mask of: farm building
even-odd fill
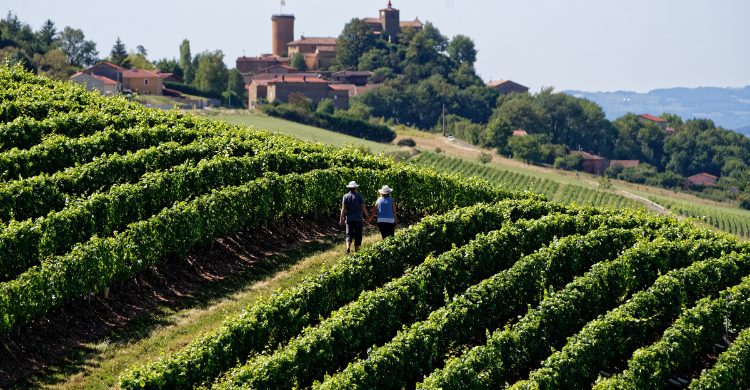
[[[688,180],[694,184],[710,184],[715,185],[717,181],[718,177],[716,176],[711,175],[707,173],[700,173],[695,175],[688,177]]]
[[[604,176],[604,173],[610,165],[610,163],[607,159],[597,155],[594,155],[593,152],[588,153],[581,151],[573,151],[570,153],[579,153],[583,156],[584,160],[584,170],[585,172],[601,176]]]
[[[663,130],[667,131],[667,121],[664,119],[652,115],[646,114],[642,114],[644,115],[639,115],[639,121],[640,123],[651,122],[655,123],[660,126]]]
[[[524,93],[528,92],[529,88],[509,80],[496,80],[485,84],[489,87],[493,87],[497,89],[502,95],[506,95],[513,92],[518,93]]]

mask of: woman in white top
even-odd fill
[[[372,219],[377,216],[377,224],[383,239],[389,236],[393,236],[395,233],[395,226],[397,222],[395,202],[393,200],[390,194],[392,190],[387,184],[379,190],[380,196],[377,201],[372,215],[368,218],[368,225]]]

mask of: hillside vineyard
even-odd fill
[[[694,389],[748,388],[750,368],[750,244],[674,219],[651,215],[637,209],[615,209],[552,203],[543,194],[504,190],[485,180],[401,164],[351,148],[339,149],[169,111],[149,110],[117,98],[105,98],[85,92],[81,87],[34,76],[17,67],[1,67],[0,72],[0,166],[0,334],[8,335],[66,302],[101,292],[173,254],[184,255],[191,247],[284,217],[338,210],[340,197],[330,192],[355,179],[363,188],[379,188],[385,184],[398,189],[399,206],[428,216],[388,238],[347,257],[330,270],[250,306],[179,351],[122,372],[118,385],[124,389],[182,389],[198,387],[221,389],[390,389],[408,386],[425,389],[579,389],[662,388],[673,382]],[[559,189],[553,182],[534,182],[477,168],[475,173],[514,188],[532,188],[550,196]],[[708,355],[719,356],[709,365],[695,366]],[[617,198],[590,202],[623,206]],[[428,161],[449,170],[452,161]],[[371,204],[375,191],[362,192]]]

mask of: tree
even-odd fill
[[[54,43],[56,43],[59,34],[55,26],[54,22],[49,19],[47,19],[41,27],[37,34],[39,41],[48,48],[52,47]]]
[[[15,13],[9,10],[6,18],[0,21],[0,47],[14,47],[20,49],[22,57],[28,58],[36,52],[40,52],[38,43],[36,37],[31,28],[28,24],[20,21]],[[4,54],[7,56],[11,55],[10,50]],[[14,58],[21,58],[14,54]],[[31,66],[30,62],[27,66]]]
[[[664,113],[660,115],[660,118],[667,120],[667,126],[675,128],[684,124],[684,123],[681,117],[675,114],[665,113]]]
[[[180,45],[180,66],[184,73],[184,77],[185,81],[189,84],[193,82],[194,78],[194,74],[190,48],[189,40],[184,39]]]
[[[305,61],[304,56],[305,55],[300,52],[296,52],[298,53],[295,53],[290,62],[290,65],[295,68],[296,68],[300,71],[304,71],[308,70],[307,65]]]
[[[485,132],[485,145],[489,147],[502,148],[506,146],[509,138],[512,133],[511,127],[505,119],[501,118],[496,118],[490,121]]]
[[[70,64],[76,67],[80,67],[93,65],[98,59],[99,52],[96,49],[96,43],[86,40],[83,32],[79,29],[74,29],[66,26],[60,35],[59,42],[59,47],[66,55]]]
[[[530,134],[538,134],[549,133],[549,124],[550,118],[544,109],[535,104],[533,97],[526,93],[522,94],[512,93],[498,99],[501,103],[493,113],[493,117],[501,117],[507,120],[513,129],[522,129],[526,131]]]
[[[195,73],[195,83],[201,90],[220,94],[226,89],[227,83],[227,70],[224,61],[224,55],[222,51],[218,50],[211,52],[207,50],[200,54],[198,58],[199,64]]]
[[[429,21],[424,24],[422,29],[426,38],[433,43],[433,47],[439,52],[444,52],[448,48],[449,40],[447,36],[441,34],[439,30]]]
[[[248,101],[247,96],[247,89],[245,88],[245,84],[244,79],[240,71],[236,69],[232,69],[227,72],[229,77],[230,85],[230,89],[232,93],[236,94],[237,100],[238,101],[234,103],[239,107],[245,107]]]
[[[147,51],[143,45],[138,45],[136,48],[136,54],[142,57],[146,58],[147,54]]]
[[[476,62],[477,51],[474,42],[468,37],[460,34],[453,37],[453,38],[447,47],[447,52],[451,59],[455,61],[458,64],[463,64],[465,61],[472,65]]]
[[[339,37],[336,49],[336,56],[333,61],[333,65],[338,69],[357,69],[358,63],[360,57],[375,47],[376,42],[376,38],[371,28],[363,21],[355,17],[346,25]]]
[[[128,60],[128,53],[125,45],[118,36],[116,41],[111,50],[109,57],[110,61],[114,64],[122,67],[129,68],[130,64]]]
[[[144,57],[132,51],[127,57],[126,61],[127,67],[134,67],[137,69],[154,70],[154,65]]]
[[[32,59],[28,57],[22,49],[15,47],[11,46],[0,50],[0,61],[6,61],[13,65],[17,64],[21,64],[27,71],[36,73],[37,69]]]
[[[542,152],[539,144],[533,136],[520,136],[516,137],[511,137],[508,144],[513,153],[515,159],[519,159],[527,163],[540,161],[542,157]]]
[[[480,152],[477,157],[478,161],[484,164],[488,163],[492,161],[492,155],[488,153],[482,152]]]
[[[157,62],[156,66],[158,69],[167,73],[172,73],[180,77],[184,77],[184,73],[178,61],[174,58],[170,60],[165,57]]]
[[[37,69],[38,74],[52,79],[63,80],[67,78],[75,72],[75,69],[68,64],[66,54],[57,48],[44,54],[35,53],[33,61]]]
[[[310,99],[306,97],[303,93],[298,92],[294,92],[289,95],[288,100],[288,104],[297,108],[304,111],[310,111],[310,107],[311,103]]]
[[[321,113],[332,115],[334,114],[335,110],[335,106],[333,100],[327,98],[323,98],[318,104],[317,109],[316,107],[316,112]]]
[[[382,68],[386,69],[390,69],[388,61],[388,54],[387,50],[374,48],[368,52],[364,54],[360,57],[359,62],[358,69],[361,71],[374,71]]]

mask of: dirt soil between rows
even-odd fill
[[[310,216],[298,216],[286,218],[269,224],[267,229],[261,226],[249,229],[239,234],[214,240],[211,246],[195,247],[184,257],[170,256],[163,259],[155,266],[111,287],[107,300],[102,293],[95,294],[89,299],[85,296],[73,300],[60,307],[50,310],[46,317],[34,320],[9,336],[0,339],[0,388],[7,388],[17,381],[57,364],[77,350],[144,315],[154,311],[163,305],[178,305],[203,288],[213,283],[217,283],[234,274],[256,266],[269,256],[324,237],[341,233],[343,229],[338,223],[338,213],[329,213],[316,219]],[[421,218],[416,213],[404,212],[399,221],[407,224],[414,224]]]

